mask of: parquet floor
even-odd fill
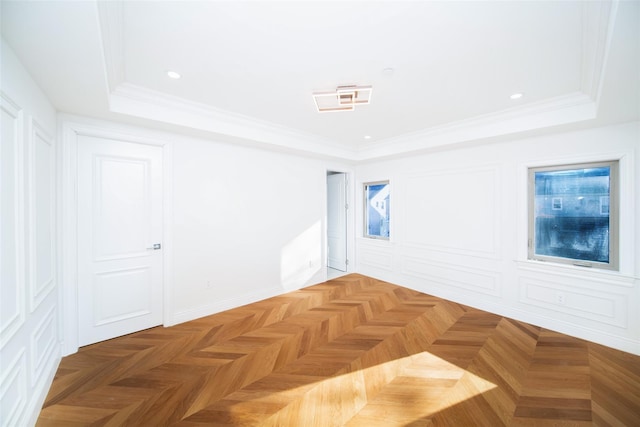
[[[358,275],[349,276],[169,328],[155,328],[86,347],[62,360],[38,421],[38,426],[258,426],[621,426],[640,426],[640,357]]]

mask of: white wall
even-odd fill
[[[45,397],[60,359],[58,281],[57,275],[56,207],[56,112],[7,45],[2,39],[1,86],[2,135],[0,157],[0,270],[1,274],[0,291],[0,393],[1,407],[0,418],[2,425],[26,425],[33,424]]]
[[[164,146],[165,220],[163,243],[164,265],[164,325],[170,326],[326,280],[326,170],[338,170],[353,174],[347,164],[196,138],[92,119],[65,115],[62,119],[64,154],[64,183],[63,187],[65,256],[64,266],[65,330],[65,355],[77,351],[77,287],[75,250],[76,228],[75,208],[76,150],[79,135],[95,136],[106,139]]]
[[[251,148],[220,144],[202,140],[185,140],[174,143],[173,181],[174,205],[173,217],[174,321],[180,322],[322,281],[326,278],[326,169],[348,170],[345,165],[331,164],[321,160]]]
[[[353,170],[347,163],[273,152],[81,117],[60,116],[60,154],[56,159],[56,112],[3,40],[2,49],[2,108],[1,195],[0,204],[1,220],[1,349],[0,394],[2,402],[2,425],[34,425],[63,351],[66,355],[77,350],[77,289],[75,241],[76,166],[75,147],[79,134],[164,146],[167,192],[165,236],[165,325],[171,325],[326,280],[326,171],[337,170],[353,174]],[[56,174],[60,172],[60,191],[56,191]],[[63,214],[56,215],[57,206]]]
[[[358,199],[362,197],[361,183],[389,179],[391,184],[391,238],[390,242],[356,238],[357,271],[421,291],[635,353],[640,353],[640,123],[619,125],[431,153],[408,158],[367,163],[356,167]],[[620,159],[621,191],[620,246],[620,272],[607,272],[600,270],[527,261],[527,167],[540,165],[611,159]],[[357,236],[363,236],[359,221]],[[355,217],[362,218],[361,210]]]

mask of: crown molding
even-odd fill
[[[583,17],[582,38],[583,42],[582,55],[580,90],[591,97],[595,102],[599,102],[605,70],[612,40],[619,0],[604,2],[583,2]]]
[[[108,85],[110,91],[114,90],[125,81],[125,64],[124,41],[124,9],[123,2],[119,0],[114,0],[110,1],[97,1],[97,9],[103,53],[103,57],[105,62],[105,72]]]
[[[576,93],[480,116],[443,125],[360,146],[357,160],[368,160],[466,142],[491,138],[592,119],[596,118],[596,104],[587,94]]]
[[[619,0],[605,2],[583,2],[582,40],[583,38],[580,90],[577,92],[518,107],[429,128],[372,143],[363,143],[359,145],[357,160],[368,160],[477,140],[491,138],[555,126],[596,119],[598,107],[615,21]]]
[[[362,143],[355,147],[346,147],[326,138],[188,100],[138,86],[126,82],[124,46],[124,4],[122,0],[97,2],[105,65],[105,71],[110,90],[109,99],[110,111],[227,136],[265,145],[269,148],[284,149],[353,161],[369,160],[473,141],[521,133],[538,129],[596,119],[598,107],[618,6],[618,0],[602,2],[583,2],[582,47],[583,55],[579,91],[543,101],[425,129],[372,143]]]
[[[308,152],[317,155],[353,160],[357,154],[356,150],[347,148],[332,141],[318,136],[250,117],[220,109],[128,83],[121,83],[109,96],[110,111],[172,124],[261,143],[277,148]]]
[[[350,149],[324,138],[254,118],[215,108],[205,104],[195,102],[142,87],[127,82],[125,73],[124,30],[124,2],[119,0],[97,2],[97,10],[101,33],[106,76],[110,93],[108,97],[110,111],[123,114],[176,125],[264,144],[270,147],[350,160],[356,159],[356,149]]]

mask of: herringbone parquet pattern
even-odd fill
[[[639,357],[359,275],[349,276],[169,328],[159,327],[90,346],[62,361],[38,421],[38,426],[116,426],[120,425],[153,426],[170,425],[187,426],[457,426],[640,426],[640,357]]]

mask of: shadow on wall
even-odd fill
[[[319,220],[312,225],[284,246],[281,251],[280,262],[280,276],[282,287],[286,290],[298,289],[308,284],[308,281],[317,273],[321,270],[322,264],[322,230],[321,221]]]

